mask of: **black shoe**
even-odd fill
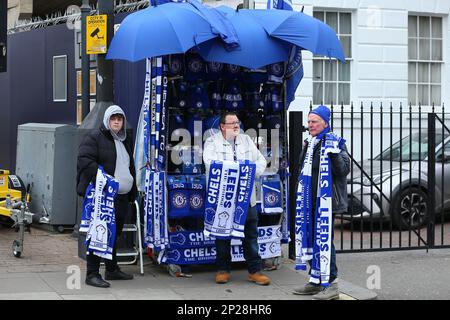
[[[133,275],[127,274],[123,272],[119,269],[117,269],[113,272],[105,271],[105,279],[108,280],[131,280],[134,278]]]
[[[101,288],[106,288],[110,287],[110,284],[104,280],[102,278],[100,274],[93,274],[87,276],[85,282],[88,285]]]

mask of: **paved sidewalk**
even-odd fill
[[[56,300],[65,299],[102,299],[115,300],[130,299],[163,300],[311,300],[310,296],[298,296],[291,293],[293,288],[304,283],[307,279],[307,274],[295,272],[293,262],[285,259],[280,269],[266,273],[272,279],[272,285],[263,287],[247,281],[247,272],[243,266],[235,264],[232,274],[232,281],[224,285],[217,285],[214,281],[215,270],[213,266],[192,266],[191,271],[192,278],[177,278],[170,276],[164,266],[154,265],[149,258],[144,257],[145,267],[145,276],[139,275],[139,265],[130,265],[121,267],[126,272],[133,273],[136,277],[130,281],[111,281],[111,288],[105,289],[91,287],[84,284],[85,268],[85,262],[77,256],[77,242],[69,233],[61,234],[56,234],[34,228],[31,235],[26,233],[23,257],[19,259],[13,257],[10,247],[17,234],[11,230],[0,227],[0,299],[52,299]],[[347,282],[340,279],[341,299],[372,299],[377,296],[370,291]],[[81,279],[79,289],[72,272],[67,273],[69,267],[71,271],[79,272]]]

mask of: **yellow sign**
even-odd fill
[[[105,54],[107,51],[107,15],[95,15],[91,16],[87,16],[86,25],[86,36],[87,44],[86,46],[87,54]]]

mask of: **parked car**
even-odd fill
[[[353,174],[348,176],[349,209],[347,213],[342,218],[358,220],[379,219],[387,220],[392,219],[393,225],[402,230],[414,230],[422,227],[427,223],[428,179],[428,132],[418,132],[404,138],[385,150],[373,159],[365,160],[358,164],[353,166]],[[437,133],[436,138],[436,147],[435,151],[436,163],[435,167],[436,181],[435,186],[436,204],[435,213],[450,210],[450,134]]]

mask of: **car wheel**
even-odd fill
[[[394,204],[394,209],[392,215],[394,224],[401,230],[412,230],[422,228],[427,222],[427,206],[428,196],[423,190],[417,187],[406,187],[400,194]]]

